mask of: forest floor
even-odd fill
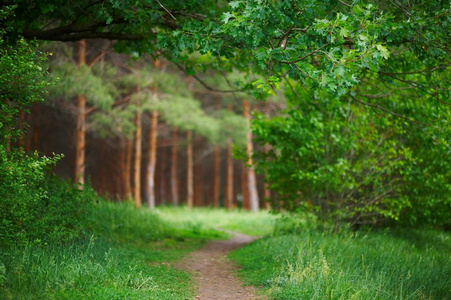
[[[262,297],[258,296],[253,286],[243,286],[243,284],[239,279],[235,277],[236,267],[231,261],[226,258],[229,252],[242,247],[256,240],[257,238],[236,232],[227,231],[233,237],[228,240],[219,240],[211,241],[201,249],[192,253],[177,263],[175,267],[189,272],[194,274],[198,285],[195,299],[207,300],[220,299],[262,299]]]

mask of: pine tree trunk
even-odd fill
[[[242,202],[242,208],[248,210],[250,210],[249,188],[248,185],[248,177],[247,173],[248,171],[246,167],[244,162],[242,163],[241,178],[241,182]]]
[[[146,191],[147,193],[147,202],[149,208],[155,208],[155,173],[156,169],[157,147],[157,137],[158,115],[158,111],[152,111],[151,113],[150,126],[148,146],[148,150],[149,158],[147,168],[147,181],[146,179],[147,187]]]
[[[177,154],[177,148],[178,138],[177,131],[174,127],[174,129],[172,129],[171,138],[171,179],[170,181],[171,185],[171,197],[173,205],[178,205],[179,201],[178,200],[178,175]]]
[[[125,168],[124,174],[125,188],[125,195],[127,199],[131,199],[132,197],[131,176],[131,166],[132,156],[133,144],[132,139],[127,138],[126,143],[126,147]]]
[[[198,163],[194,165],[196,177],[195,175],[194,180],[194,187],[195,185],[194,194],[194,206],[203,206],[204,181],[203,174],[203,165],[202,163]],[[197,153],[201,152],[202,144],[202,139],[197,134],[196,139],[197,150],[198,149],[200,150],[195,153]],[[193,150],[196,151],[196,149]]]
[[[193,207],[194,203],[194,180],[193,171],[194,173],[193,164],[193,136],[191,131],[188,131],[187,134],[187,188],[187,206],[189,207]]]
[[[6,149],[5,149],[8,154],[11,150],[11,137],[9,134],[6,138]],[[6,133],[9,133],[10,130],[7,126],[5,129]]]
[[[28,126],[28,130],[26,131],[25,138],[25,153],[29,153],[31,149],[31,147],[32,131],[30,130],[31,122],[31,112],[27,114],[26,113],[25,118],[26,122]]]
[[[226,184],[224,192],[224,207],[227,209],[232,209],[233,207],[233,203],[234,193],[233,189],[234,183],[233,176],[234,170],[233,166],[232,139],[228,137],[227,144],[226,169]],[[232,112],[232,105],[228,103],[227,109]]]
[[[226,180],[225,199],[224,204],[225,208],[230,209],[233,207],[233,176],[234,171],[233,167],[232,146],[232,141],[230,137],[227,142],[227,155],[226,166],[227,164],[226,171]]]
[[[213,195],[214,207],[218,209],[220,202],[219,200],[220,196],[220,149],[218,146],[214,146],[214,154],[213,152],[214,158],[214,167],[213,174],[214,172],[213,191]]]
[[[107,185],[106,181],[107,175],[107,164],[108,158],[105,147],[105,143],[101,143],[100,149],[101,159],[102,159],[100,165],[100,181],[99,188],[101,195],[106,195],[107,193]]]
[[[125,197],[125,171],[126,157],[125,153],[126,147],[124,139],[121,137],[119,137],[118,144],[119,145],[117,149],[117,162],[119,163],[116,163],[117,175],[118,197],[118,199],[123,200]]]
[[[269,184],[266,182],[266,178],[265,176],[264,184],[263,188],[264,188],[263,192],[264,202],[264,208],[266,209],[270,209],[271,192],[269,188]],[[266,153],[270,151],[270,147],[269,144],[266,144],[264,148]]]
[[[135,144],[134,167],[134,174],[133,179],[134,177],[133,195],[135,202],[135,207],[141,207],[142,203],[141,196],[141,169],[142,147],[142,122],[141,103],[138,97],[137,104],[137,108],[135,120],[136,131],[135,132]],[[141,88],[137,87],[138,91]]]
[[[78,187],[79,189],[83,189],[84,182],[85,164],[85,148],[86,126],[86,97],[83,95],[79,95],[77,98],[77,109],[78,113],[77,118],[76,132],[75,163],[74,182]],[[78,66],[82,66],[86,64],[86,45],[85,40],[81,40],[77,42],[78,58]]]
[[[162,202],[166,203],[167,201],[167,171],[166,173],[167,167],[167,148],[165,144],[168,143],[164,140],[160,142],[163,146],[162,149],[160,169],[161,171],[161,175],[159,176],[160,180],[160,198]]]
[[[249,190],[250,211],[257,212],[259,208],[259,201],[255,171],[253,165],[252,155],[253,153],[252,132],[250,130],[247,135],[247,143],[246,150],[248,158],[247,165],[248,165],[247,172],[247,182]],[[247,120],[248,123],[250,123],[250,109],[248,101],[243,101],[243,110],[244,116]]]

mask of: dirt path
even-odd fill
[[[226,259],[227,254],[233,250],[241,247],[255,240],[253,237],[238,233],[232,232],[228,232],[234,235],[232,239],[223,241],[211,241],[199,251],[194,252],[185,258],[174,267],[195,273],[199,288],[197,292],[197,296],[193,299],[209,300],[218,299],[235,299],[239,300],[254,299],[263,299],[255,294],[255,288],[248,286],[243,286],[241,282],[234,276],[234,267],[232,263]]]

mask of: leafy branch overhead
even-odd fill
[[[209,53],[218,58],[232,61],[235,67],[280,77],[283,73],[293,79],[325,88],[337,96],[343,96],[351,88],[360,82],[363,71],[378,72],[386,60],[406,52],[416,55],[427,55],[433,59],[445,55],[449,58],[450,52],[446,38],[449,32],[449,3],[445,1],[430,2],[426,5],[410,3],[404,6],[393,1],[375,2],[354,1],[349,4],[338,1],[231,1],[167,1],[163,3],[155,0],[139,1],[132,4],[124,0],[102,1],[85,0],[75,3],[55,0],[46,2],[26,1],[4,1],[2,5],[16,5],[15,18],[3,23],[8,26],[14,21],[16,33],[22,33],[26,38],[63,41],[96,38],[137,41],[117,44],[117,49],[154,54],[159,52],[176,62],[187,61],[192,52]]]

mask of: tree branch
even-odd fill
[[[354,96],[349,93],[347,94],[356,102],[363,105],[370,107],[375,108],[391,115],[396,117],[401,118],[410,122],[416,125],[422,125],[431,126],[430,124],[415,120],[404,115],[399,114],[389,110],[383,107],[376,104],[364,102],[359,100]]]
[[[246,90],[244,88],[240,89],[224,90],[219,90],[211,87],[196,75],[195,74],[193,75],[188,74],[187,72],[180,64],[173,62],[179,69],[187,75],[191,76],[197,80],[202,86],[208,90],[220,93],[228,93],[241,92]]]

